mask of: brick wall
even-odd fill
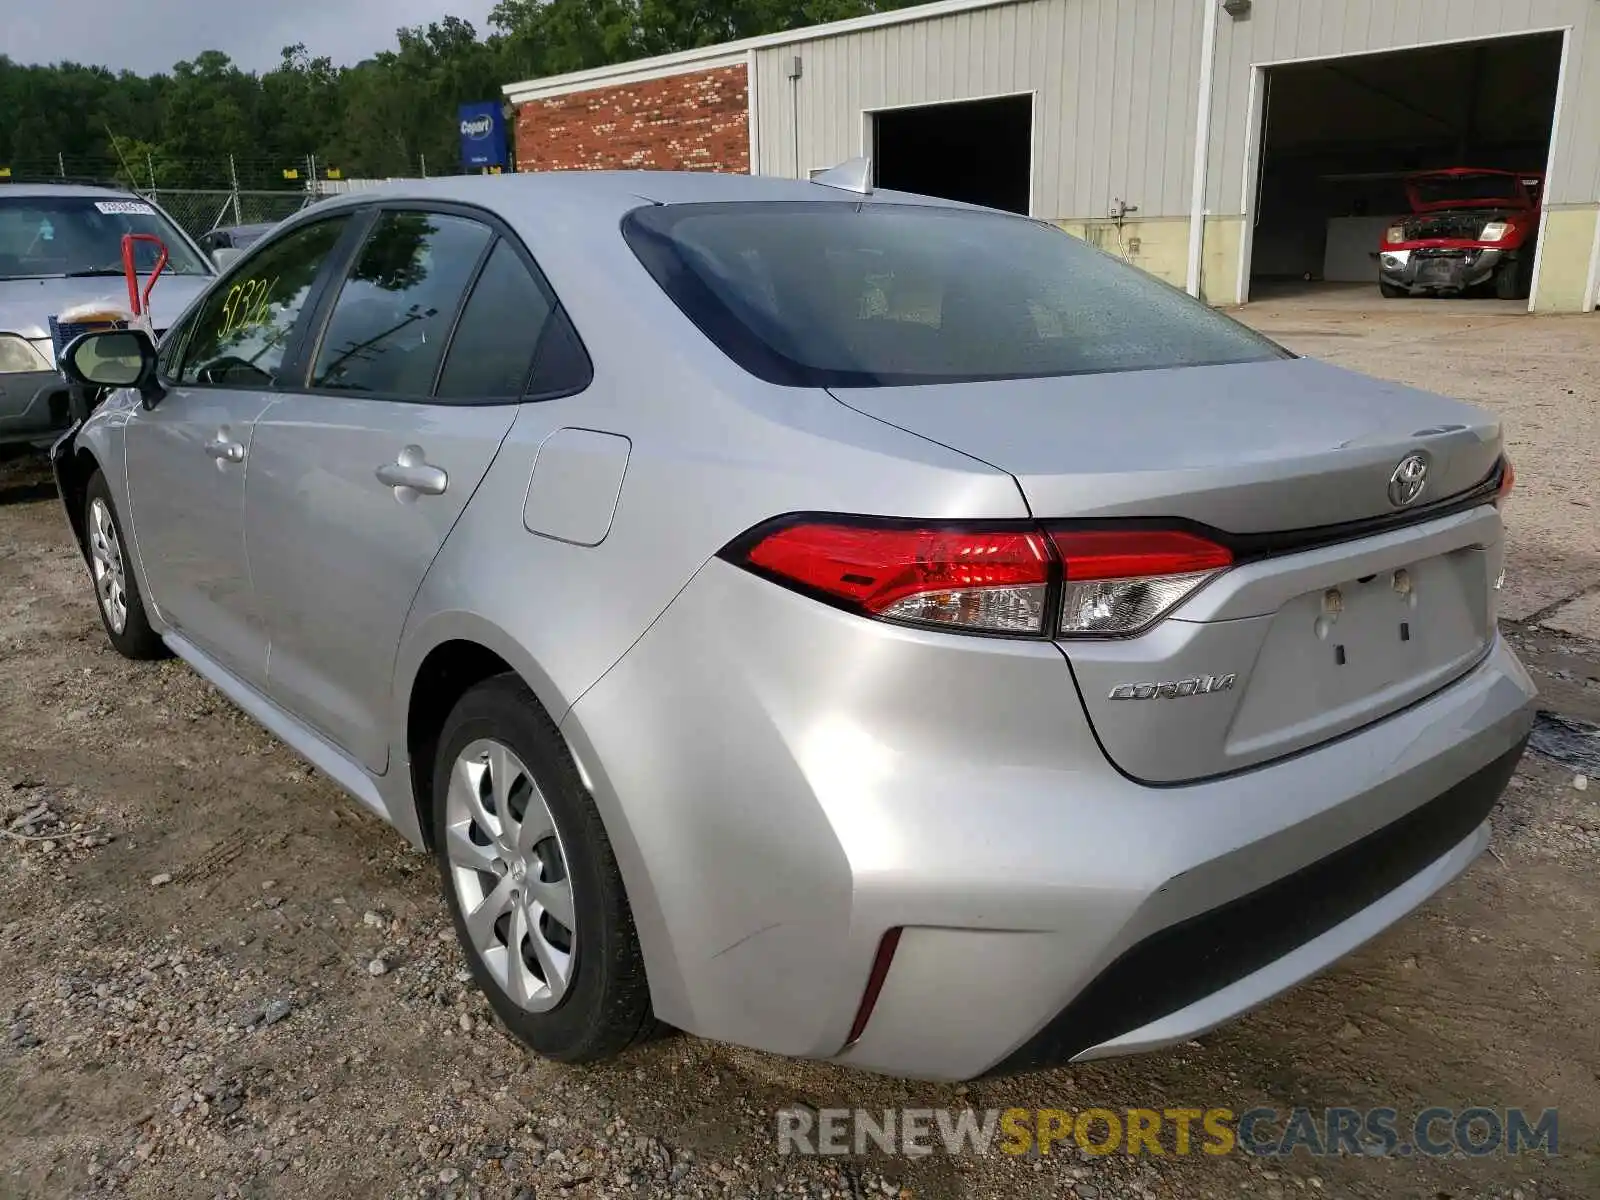
[[[736,65],[526,102],[518,107],[515,136],[518,170],[591,169],[649,169],[748,172],[749,163],[746,67]]]

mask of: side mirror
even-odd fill
[[[226,266],[241,256],[242,250],[229,246],[222,246],[212,250],[210,256],[214,265],[220,269]]]
[[[148,336],[141,330],[111,330],[82,334],[64,348],[58,365],[70,381],[98,388],[139,388],[146,408],[151,408],[165,395],[156,378],[156,351]]]

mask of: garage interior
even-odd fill
[[[978,204],[1027,215],[1030,210],[1032,137],[1032,96],[1024,95],[878,111],[871,116],[874,186]]]
[[[1402,184],[1407,173],[1450,167],[1492,168],[1542,174],[1547,165],[1562,46],[1561,34],[1544,34],[1268,68],[1263,103],[1263,135],[1251,257],[1251,294],[1255,297],[1290,290],[1286,285],[1371,283],[1376,303],[1377,252],[1385,227],[1410,209]]]

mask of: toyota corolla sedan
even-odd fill
[[[907,1076],[959,1080],[1171,1045],[1210,1029],[1329,966],[1447,885],[1486,848],[1489,815],[1523,750],[1534,689],[1495,625],[1509,467],[1497,419],[1470,406],[1301,358],[1047,223],[858,185],[689,174],[570,174],[416,181],[327,201],[289,220],[245,252],[154,348],[136,331],[85,335],[64,356],[67,370],[107,395],[53,457],[111,643],[134,659],[174,653],[410,840],[431,850],[469,967],[510,1030],[543,1056],[575,1062],[615,1055],[661,1021],[705,1037]]]

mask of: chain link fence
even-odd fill
[[[43,158],[36,157],[0,162],[0,196],[8,183],[60,182],[127,188],[161,207],[191,236],[198,237],[220,226],[280,222],[323,196],[377,186],[389,179],[345,179],[337,166],[314,154],[295,159],[260,158],[227,155],[212,159],[174,160],[155,154],[137,154],[132,157],[64,154]],[[417,178],[429,175],[427,159],[419,156],[416,173],[392,178]]]
[[[198,237],[220,226],[278,222],[294,214],[319,197],[311,191],[253,191],[226,189],[141,189],[139,195],[161,207],[188,235]]]

